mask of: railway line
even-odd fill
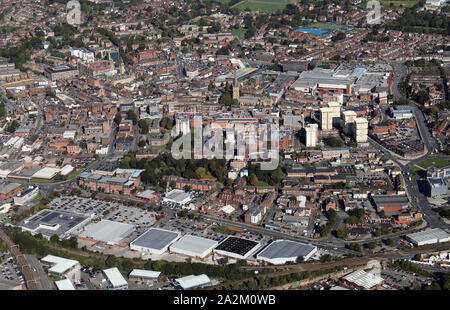
[[[2,230],[0,230],[0,237],[5,243],[9,251],[15,262],[19,267],[24,277],[27,290],[38,290],[35,280],[32,273],[30,265],[27,262],[24,256],[20,251],[17,245],[15,245],[6,233]]]

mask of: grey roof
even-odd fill
[[[170,246],[170,251],[179,251],[181,250],[193,252],[199,254],[201,254],[209,249],[211,249],[216,246],[218,242],[214,240],[204,238],[191,235],[185,235],[177,241]]]
[[[60,211],[48,210],[42,210],[42,211],[31,217],[25,220],[21,227],[35,231],[35,233],[40,233],[46,237],[50,237],[55,234],[60,236],[66,233],[77,226],[89,220],[89,218],[81,215],[77,215],[70,213]],[[56,230],[52,230],[38,227],[42,224],[48,226],[54,226],[59,225],[60,227]]]
[[[93,223],[85,227],[85,230],[79,236],[83,237],[104,242],[118,244],[124,240],[135,228],[134,225],[118,222],[107,220],[102,220],[97,223]]]
[[[132,242],[133,245],[141,246],[143,247],[161,250],[169,245],[181,235],[179,233],[173,232],[167,230],[152,228],[146,232]]]
[[[258,257],[262,257],[270,259],[277,258],[285,258],[302,256],[306,256],[312,252],[316,250],[316,247],[311,245],[285,240],[278,240],[273,242],[257,255]]]
[[[439,240],[444,239],[444,240],[450,238],[450,234],[449,234],[445,231],[439,228],[433,228],[435,229],[430,229],[410,234],[407,235],[408,238],[417,242],[417,243],[427,241],[434,239],[435,239]]]
[[[17,183],[10,183],[6,184],[4,183],[0,185],[0,194],[5,194],[5,195],[12,191],[21,186],[21,184]]]

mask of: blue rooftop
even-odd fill
[[[295,30],[297,31],[295,32],[302,32],[311,33],[315,35],[322,35],[328,33],[329,31],[314,29],[303,28],[299,28]]]

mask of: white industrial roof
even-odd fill
[[[72,165],[68,164],[66,165],[62,168],[60,170],[61,175],[65,176],[66,175],[67,175],[73,171],[74,169],[74,167]]]
[[[157,278],[160,276],[161,272],[153,271],[138,269],[133,269],[129,275],[129,277],[133,277],[152,278]]]
[[[225,205],[227,206],[222,207],[220,210],[227,214],[230,214],[235,211],[235,208],[230,205]]]
[[[185,192],[182,190],[174,189],[165,195],[165,199],[167,199],[180,203],[186,202],[185,201],[190,198],[190,194]]]
[[[187,289],[205,285],[210,284],[211,282],[208,276],[204,274],[200,274],[202,275],[192,275],[177,279],[176,280],[180,285],[183,289]]]
[[[57,285],[58,290],[75,290],[75,288],[69,279],[62,279],[64,280],[55,281],[56,287]]]
[[[435,229],[430,229],[419,232],[408,234],[407,237],[417,242],[418,243],[426,241],[435,239],[439,240],[449,238],[450,236],[447,232],[439,228],[433,228]]]
[[[120,272],[117,267],[114,267],[109,269],[103,270],[103,271],[109,281],[112,285],[113,287],[117,287],[124,286],[128,284],[127,282]]]
[[[64,258],[51,255],[47,255],[47,256],[41,259],[42,262],[52,264],[56,264],[50,268],[49,271],[55,273],[62,274],[69,270],[71,268],[78,264],[78,261]]]
[[[370,289],[375,286],[380,284],[385,280],[379,276],[369,272],[365,272],[364,270],[357,270],[347,275],[343,278],[349,282],[353,283],[358,286],[366,289]]]
[[[110,244],[118,244],[131,233],[134,229],[134,225],[107,220],[102,220],[97,223],[92,223],[85,227],[85,230],[79,235],[82,237],[94,240],[102,241],[106,242]]]
[[[60,172],[60,169],[58,168],[45,167],[35,173],[32,177],[35,178],[46,179],[50,179]]]
[[[170,246],[170,251],[183,253],[185,252],[189,252],[197,256],[202,257],[204,253],[208,251],[208,250],[212,251],[212,248],[216,246],[218,242],[214,240],[204,238],[191,235],[185,235],[177,241]]]

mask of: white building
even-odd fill
[[[178,136],[181,132],[183,136],[187,134],[190,133],[190,120],[188,119],[177,119],[176,121],[175,130],[175,134]]]
[[[41,263],[47,266],[49,266],[48,273],[57,276],[66,278],[73,282],[77,282],[80,280],[81,270],[80,272],[81,267],[79,262],[75,260],[69,259],[64,258],[51,255],[48,255],[41,259]]]
[[[356,142],[360,143],[364,143],[367,142],[368,138],[368,123],[367,119],[363,118],[356,118],[355,121],[355,138]]]
[[[69,279],[62,279],[64,280],[55,281],[55,284],[58,290],[75,290],[75,288],[72,283]]]
[[[161,255],[168,250],[169,246],[181,237],[180,233],[157,228],[150,228],[149,230],[130,243],[130,250],[153,254]]]
[[[175,280],[181,287],[181,288],[185,290],[194,288],[198,287],[202,287],[211,285],[211,281],[207,275],[203,274],[199,275],[192,275],[181,278],[179,278]]]
[[[37,197],[39,193],[39,188],[36,186],[29,186],[29,187],[19,192],[14,199],[14,204],[17,205],[21,206]]]
[[[409,233],[406,237],[416,246],[420,246],[428,244],[432,244],[450,241],[450,234],[449,234],[445,231],[439,228],[433,228],[435,229],[430,229],[410,234]]]
[[[117,267],[116,267],[108,269],[102,271],[105,277],[109,282],[110,284],[108,287],[109,290],[125,290],[128,288],[128,284],[126,280],[122,275],[118,269]]]
[[[303,257],[303,260],[306,261],[312,257],[317,251],[317,247],[310,245],[292,241],[284,240],[277,240],[271,243],[256,256],[258,260],[262,260],[274,264],[284,264],[288,262],[296,262],[299,257]]]
[[[170,252],[185,255],[194,258],[198,258],[202,259],[212,253],[214,247],[218,246],[218,241],[213,240],[195,236],[191,235],[186,235],[181,238],[172,244],[169,248]]]
[[[307,124],[309,125],[305,126],[306,136],[305,143],[306,147],[316,147],[318,139],[318,124]]]
[[[189,193],[186,193],[185,191],[177,189],[173,189],[173,190],[166,194],[164,198],[163,197],[163,202],[168,203],[174,203],[182,206],[188,204],[192,199]]]
[[[94,52],[91,51],[86,49],[87,48],[73,48],[71,51],[71,56],[80,58],[83,62],[93,62],[95,61],[95,57]]]

